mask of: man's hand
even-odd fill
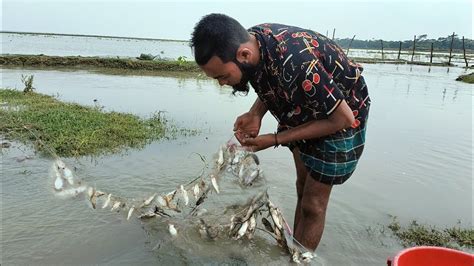
[[[253,137],[243,138],[241,142],[242,145],[252,151],[255,152],[266,149],[275,145],[276,144],[275,139],[275,134],[266,134],[255,137]]]
[[[238,117],[235,122],[233,130],[236,137],[239,142],[243,145],[243,140],[247,138],[253,138],[257,137],[261,126],[261,117],[250,112],[247,112]]]

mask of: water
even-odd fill
[[[413,220],[442,227],[457,225],[459,219],[464,227],[472,226],[472,104],[473,94],[472,85],[453,81],[463,70],[459,68],[448,68],[418,66],[366,65],[364,74],[370,89],[372,104],[367,135],[367,145],[358,169],[345,185],[334,187],[329,205],[325,231],[313,265],[382,265],[392,255],[402,248],[386,227],[391,221],[390,215],[397,216],[403,226]],[[12,148],[2,150],[1,214],[2,264],[110,264],[114,265],[247,263],[252,264],[287,264],[288,258],[269,237],[259,233],[253,242],[224,240],[217,242],[200,240],[194,227],[187,228],[185,221],[176,221],[181,234],[175,239],[170,239],[165,223],[142,223],[135,219],[126,222],[125,216],[105,210],[92,210],[83,199],[63,199],[55,197],[52,190],[53,180],[49,173],[51,160],[35,155],[31,149],[15,143]],[[235,117],[249,109],[256,97],[252,92],[246,97],[232,97],[230,88],[221,88],[212,80],[200,80],[181,77],[104,75],[85,71],[52,71],[29,69],[2,69],[2,87],[22,89],[21,74],[34,74],[37,92],[58,96],[63,101],[92,105],[95,98],[108,111],[130,112],[144,117],[157,111],[166,111],[165,115],[179,125],[202,130],[200,135],[153,143],[142,150],[132,150],[126,154],[109,156],[93,160],[89,158],[64,159],[68,165],[76,168],[75,175],[102,190],[129,198],[144,198],[155,192],[167,192],[195,177],[201,170],[202,164],[195,151],[211,161],[218,147],[230,137]],[[290,152],[284,148],[263,150],[259,155],[272,201],[281,208],[291,224],[296,201],[295,172]],[[249,192],[229,183],[222,186],[222,195],[212,197],[209,204],[219,206],[245,200],[260,188],[251,188]],[[264,119],[262,133],[274,132],[275,120],[268,115]],[[34,157],[24,160],[25,155]]]
[[[163,58],[176,59],[181,56],[185,56],[192,59],[191,50],[187,42],[179,41],[146,40],[122,38],[92,37],[68,36],[52,35],[30,34],[0,33],[1,39],[1,54],[43,54],[53,56],[78,56],[123,57],[138,57],[141,53],[154,55]]]
[[[179,57],[184,56],[191,61],[193,57],[190,47],[186,41],[144,40],[121,38],[66,36],[33,34],[0,33],[1,39],[1,54],[43,54],[53,56],[79,56],[122,57],[138,57],[141,53],[154,55],[160,58],[176,59]],[[381,50],[350,49],[349,54],[352,57],[377,58],[382,59]],[[448,62],[449,58],[449,53],[435,52],[433,59],[434,63]],[[430,62],[430,53],[417,51],[414,57],[414,61]],[[452,63],[458,66],[465,66],[464,58],[462,54],[453,54]],[[397,59],[399,51],[387,50],[384,53],[384,59]],[[409,61],[411,60],[411,51],[403,51],[400,58]],[[466,54],[468,61],[471,65],[474,54]]]

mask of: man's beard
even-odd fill
[[[232,86],[234,95],[238,92],[242,92],[245,96],[249,91],[250,87],[249,86],[249,81],[254,78],[257,69],[256,66],[253,66],[247,63],[243,63],[239,62],[236,58],[233,61],[239,68],[242,74],[241,81],[237,84]]]

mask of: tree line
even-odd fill
[[[431,49],[431,45],[433,42],[433,49],[439,51],[449,51],[451,45],[452,40],[453,42],[453,51],[462,52],[463,48],[463,40],[459,36],[455,35],[454,36],[450,35],[446,37],[440,37],[437,39],[427,39],[427,35],[426,34],[418,36],[414,38],[416,41],[416,51],[424,50],[428,51]],[[350,46],[351,49],[373,49],[377,50],[381,49],[381,39],[364,40],[360,40],[348,38],[338,39],[340,38],[335,38],[336,43],[342,47],[346,48]],[[396,41],[386,41],[382,40],[384,49],[399,49],[401,42],[401,48],[405,50],[412,49],[414,40]],[[465,38],[464,41],[464,46],[467,52],[471,53],[474,52],[474,40]]]

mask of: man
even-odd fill
[[[370,102],[366,85],[361,73],[362,67],[350,61],[338,46],[333,41],[318,33],[300,28],[278,24],[264,24],[255,26],[246,31],[235,19],[222,14],[211,14],[202,18],[196,25],[192,34],[191,45],[197,63],[207,76],[214,78],[222,85],[232,86],[235,92],[248,92],[250,82],[258,96],[250,110],[237,118],[234,127],[235,134],[240,143],[255,151],[282,145],[289,147],[293,154],[296,170],[297,203],[294,221],[294,237],[307,248],[315,250],[319,244],[324,227],[326,210],[332,186],[344,183],[352,174],[361,155],[365,141],[365,132]],[[278,120],[278,134],[259,134],[262,119],[268,110]]]

